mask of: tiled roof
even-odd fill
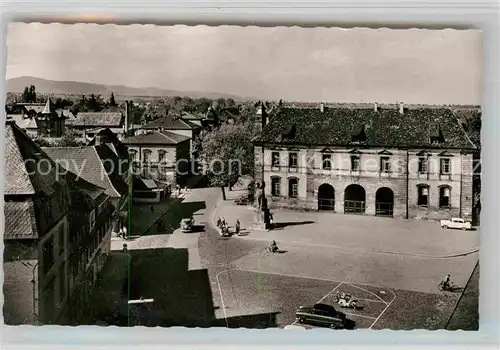
[[[163,128],[167,130],[197,130],[202,128],[198,125],[193,123],[187,120],[183,120],[179,118],[175,118],[173,115],[168,115],[168,116],[157,119],[151,122],[144,126],[145,129],[154,129]]]
[[[59,163],[62,167],[89,182],[106,190],[106,194],[114,198],[122,196],[113,185],[103,165],[95,147],[93,146],[87,146],[85,147],[48,147],[43,149],[52,159]]]
[[[124,140],[125,144],[133,145],[144,144],[172,145],[176,145],[180,143],[191,139],[187,136],[176,134],[171,132],[165,131],[160,131],[152,130],[145,133],[129,137]]]
[[[264,128],[260,136],[255,139],[256,144],[262,143],[345,146],[356,145],[362,146],[397,147],[442,148],[475,149],[475,147],[469,139],[457,119],[456,115],[449,108],[434,108],[406,109],[402,115],[396,108],[378,110],[363,108],[325,108],[323,113],[319,108],[294,108],[282,107],[274,112],[271,120]],[[437,144],[432,144],[430,139],[435,132],[443,134],[445,140]],[[363,133],[366,140],[356,142],[356,136],[363,138]]]
[[[26,118],[27,116],[26,115],[18,114],[8,114],[7,116],[7,120],[14,120],[17,125],[22,129],[37,129],[37,125],[35,119],[33,118]]]
[[[99,156],[111,182],[113,186],[122,196],[125,196],[130,192],[126,181],[128,169],[129,154],[126,158],[120,159],[118,156],[108,145],[103,143],[99,145],[94,146]]]
[[[56,165],[50,159],[13,121],[7,121],[5,128],[5,190],[4,195],[30,195],[34,194],[38,191],[42,191],[49,195],[54,192],[53,187],[54,183],[63,181],[57,175],[58,170]],[[48,159],[50,163],[43,163]],[[38,171],[41,167],[45,171]]]
[[[66,122],[68,126],[85,127],[121,127],[123,123],[124,118],[122,113],[116,112],[108,112],[110,113],[103,112],[89,113],[83,112],[77,113],[76,120],[67,120]]]
[[[25,199],[21,201],[6,201],[4,205],[4,214],[5,224],[4,239],[20,239],[27,238],[29,239],[38,237],[35,210],[33,201],[30,199]]]
[[[117,136],[112,130],[108,128],[104,128],[95,135],[96,137],[89,142],[89,145],[96,145],[100,142],[109,143],[113,144],[115,150],[118,155],[121,159],[128,159],[129,155],[128,150],[124,143],[119,140]]]

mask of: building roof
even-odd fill
[[[186,121],[193,120],[201,120],[205,118],[203,115],[194,114],[185,112],[182,112],[181,117],[184,120],[188,120]]]
[[[81,177],[88,182],[106,190],[106,194],[114,198],[119,197],[122,195],[114,186],[103,164],[95,146],[85,146],[81,147],[48,147],[43,149],[53,160],[57,162],[65,169]]]
[[[15,239],[36,238],[38,235],[38,231],[36,221],[35,207],[32,198],[27,198],[21,201],[12,201],[6,200],[4,204],[4,213],[5,225],[4,238]]]
[[[173,133],[172,132],[151,130],[145,133],[129,137],[124,139],[124,143],[130,145],[150,144],[161,145],[176,145],[191,139],[186,136]]]
[[[287,144],[336,146],[397,147],[476,149],[475,145],[471,142],[453,111],[447,108],[426,108],[406,109],[402,115],[396,108],[375,110],[366,108],[325,108],[323,113],[319,108],[296,108],[282,107],[277,109],[259,136],[253,140],[258,144]],[[431,144],[431,137],[440,136],[444,138],[437,144]]]
[[[52,99],[48,98],[43,110],[41,113],[44,114],[51,114],[53,111],[51,100]]]
[[[186,120],[169,115],[164,117],[157,119],[145,125],[143,129],[157,129],[162,128],[168,130],[198,130],[202,128],[198,125]]]
[[[125,144],[119,140],[117,135],[109,128],[101,129],[89,143],[89,145],[97,145],[104,142],[105,143],[113,145],[116,154],[122,159],[128,159],[129,155],[128,150]]]
[[[94,112],[90,113],[84,112],[79,112],[74,120],[67,120],[66,122],[69,126],[78,127],[119,127],[123,126],[124,117],[122,113],[118,112]]]
[[[43,191],[47,194],[52,194],[54,183],[63,181],[57,174],[59,170],[57,166],[38,145],[31,140],[13,121],[6,121],[5,138],[5,186],[4,195],[32,195],[39,191]],[[35,171],[40,169],[42,162],[44,171]],[[49,163],[46,163],[48,159]]]
[[[25,115],[19,114],[8,114],[7,116],[7,120],[14,120],[17,125],[22,129],[37,129],[37,126],[36,121],[34,118],[30,118]]]

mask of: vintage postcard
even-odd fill
[[[320,327],[339,329],[408,330],[417,329],[478,330],[480,208],[481,176],[480,150],[482,63],[482,32],[474,30],[454,30],[208,26],[182,26],[9,23],[7,41],[7,97],[5,109],[5,202],[3,314],[6,325],[72,325],[310,329]]]

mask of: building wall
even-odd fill
[[[129,152],[136,152],[134,160],[138,162],[139,167],[143,170],[138,172],[146,178],[151,178],[160,181],[165,181],[173,184],[182,183],[189,174],[190,166],[190,149],[191,145],[189,140],[188,140],[175,146],[169,145],[128,145]],[[150,160],[150,164],[144,163],[144,150],[151,150]],[[162,162],[160,164],[159,157],[160,151],[166,151],[165,156]]]
[[[32,241],[29,246],[20,251],[18,241],[4,241],[3,282],[3,294],[4,298],[3,311],[4,322],[8,325],[37,324],[38,305],[36,301],[38,298],[38,284],[31,281],[37,281],[38,267],[38,255],[36,242]]]
[[[419,150],[405,150],[376,148],[359,150],[360,167],[359,171],[351,171],[351,159],[353,148],[338,147],[334,148],[264,148],[263,157],[259,156],[260,148],[255,146],[255,182],[265,181],[266,187],[265,191],[272,207],[285,207],[318,210],[318,190],[322,184],[328,184],[334,188],[334,212],[344,213],[344,202],[348,186],[355,184],[362,186],[365,191],[365,215],[375,215],[377,211],[377,202],[386,201],[376,194],[380,188],[389,188],[393,194],[393,216],[404,218],[421,218],[440,219],[455,216],[466,216],[472,212],[472,175],[472,155],[462,155],[458,150],[440,150],[428,155],[429,170],[427,174],[418,174]],[[439,189],[442,185],[451,187],[450,208],[439,208]],[[418,195],[417,185],[429,185],[429,202],[427,207],[417,205]],[[294,199],[288,196],[289,178],[298,178],[298,198]],[[450,159],[451,175],[440,175],[440,159],[444,157]],[[281,178],[280,197],[272,197],[271,186],[273,176]],[[381,156],[389,157],[390,172],[380,172]],[[298,168],[289,167],[289,155],[292,151],[298,154]],[[331,171],[322,168],[323,154],[331,154]],[[279,166],[272,166],[272,152],[279,152],[280,158]],[[443,156],[438,155],[444,151],[448,152]]]
[[[64,324],[66,320],[68,289],[68,266],[67,262],[68,256],[68,251],[67,247],[69,227],[68,216],[66,216],[56,225],[38,242],[39,270],[38,274],[39,278],[39,321],[43,324]],[[53,262],[52,266],[46,265],[44,260],[44,250],[52,249],[53,255]]]

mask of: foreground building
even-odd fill
[[[110,250],[110,224],[112,208],[104,189],[91,184],[62,169],[13,122],[6,122],[5,149],[6,159],[5,168],[4,216],[5,220],[3,265],[4,277],[3,291],[4,299],[3,315],[6,324],[14,325],[23,324],[75,324],[88,305],[91,290]]]
[[[409,108],[402,103],[395,108],[380,108],[377,103],[370,108],[327,107],[323,104],[315,108],[297,108],[281,106],[268,115],[261,104],[254,123],[261,132],[254,140],[255,150],[255,180],[266,184],[265,191],[272,207],[284,207],[358,214],[376,215],[393,217],[438,219],[454,217],[471,218],[473,202],[473,154],[477,149],[468,137],[453,111],[447,108]]]

